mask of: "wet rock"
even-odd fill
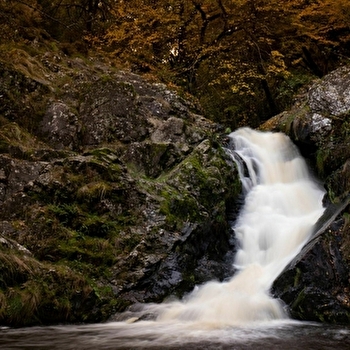
[[[327,194],[324,201],[326,206],[329,202],[340,203],[345,200],[350,192],[350,80],[350,67],[343,67],[331,73],[323,79],[316,82],[311,86],[307,94],[300,98],[291,111],[287,111],[273,118],[261,128],[282,131],[289,135],[298,146],[319,179],[323,181]],[[284,273],[275,282],[274,293],[286,302],[293,317],[308,320],[323,321],[337,323],[350,323],[350,308],[349,271],[350,261],[349,206],[347,206],[340,215],[327,229],[312,249],[306,252],[297,265]]]
[[[116,70],[102,62],[68,58],[63,54],[45,53],[41,58],[22,54],[21,60],[38,68],[33,72],[20,72],[9,62],[0,62],[1,80],[6,88],[5,104],[0,107],[0,172],[0,228],[2,232],[0,248],[0,266],[10,273],[0,277],[0,324],[18,326],[57,322],[94,322],[105,320],[114,313],[125,309],[131,302],[160,301],[170,295],[180,296],[208,279],[224,279],[230,272],[231,258],[224,258],[232,248],[231,233],[227,218],[241,189],[237,173],[216,140],[214,124],[203,117],[198,103],[192,98],[184,99],[164,85],[149,81],[137,75]],[[11,106],[11,94],[19,90],[23,96],[21,102]],[[15,303],[19,300],[32,300],[36,303],[29,308]],[[32,255],[13,248],[14,244],[28,249]],[[23,108],[23,101],[34,108]]]
[[[274,285],[273,292],[279,297],[289,306],[292,317],[304,320],[334,323],[350,323],[350,317],[349,280],[350,272],[348,255],[344,254],[343,247],[348,238],[344,235],[349,233],[349,227],[345,224],[344,219],[340,217],[334,224],[332,224],[319,241],[297,264],[294,268],[287,271],[278,278]]]
[[[72,150],[76,148],[78,144],[78,140],[81,129],[78,118],[65,103],[58,101],[50,103],[50,104],[40,124],[40,131],[45,139],[47,139],[49,145],[56,149],[63,149],[67,148]]]

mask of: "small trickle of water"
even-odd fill
[[[189,328],[202,329],[216,329],[229,326],[246,325],[262,322],[287,318],[281,303],[270,296],[269,291],[274,281],[290,261],[294,258],[309,239],[314,225],[323,212],[322,201],[324,193],[309,175],[305,162],[288,137],[281,133],[263,133],[246,128],[242,128],[229,135],[232,148],[227,150],[237,164],[244,189],[245,202],[234,228],[238,247],[234,263],[238,271],[228,282],[209,282],[197,288],[183,300],[159,304],[149,304],[144,306],[144,311],[158,315],[156,320],[157,324],[187,324]]]

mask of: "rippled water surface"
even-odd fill
[[[250,327],[240,327],[215,330],[192,329],[185,325],[178,324],[174,325],[159,324],[149,321],[127,324],[122,322],[90,325],[70,326],[35,327],[16,329],[0,329],[0,346],[1,350],[22,349],[49,349],[53,350],[94,349],[200,349],[284,349],[288,350],[299,349],[313,349],[318,350],[327,349],[350,350],[350,328],[289,321],[271,322]]]

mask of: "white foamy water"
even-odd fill
[[[313,226],[324,211],[322,204],[324,192],[313,179],[310,175],[305,162],[294,145],[287,136],[281,133],[259,132],[246,128],[238,130],[230,135],[234,144],[235,154],[244,162],[237,162],[246,194],[245,203],[234,230],[240,246],[235,259],[235,265],[242,271],[255,264],[262,269],[262,278],[266,288],[270,288],[273,282],[287,265],[297,254],[310,237]],[[248,174],[244,168],[243,163],[248,169]]]
[[[229,134],[234,151],[230,151],[238,166],[245,195],[245,202],[234,229],[237,240],[238,250],[234,262],[237,272],[228,282],[209,282],[197,288],[183,300],[144,306],[144,310],[158,315],[155,324],[187,324],[189,329],[216,329],[234,326],[245,326],[273,320],[282,320],[287,318],[281,303],[270,296],[269,291],[273,282],[309,239],[314,225],[323,212],[322,201],[324,193],[309,175],[306,164],[288,137],[280,133],[264,133],[245,128]]]

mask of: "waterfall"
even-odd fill
[[[297,149],[287,136],[281,133],[263,132],[254,131],[248,128],[238,130],[230,135],[234,152],[230,152],[237,165],[245,194],[245,203],[235,226],[235,232],[239,245],[239,249],[236,255],[235,264],[240,271],[254,264],[263,268],[267,287],[271,286],[273,282],[283,270],[286,265],[294,258],[310,238],[313,226],[324,211],[322,204],[324,192],[309,174],[305,160],[300,155]]]
[[[287,265],[298,253],[309,239],[314,225],[323,212],[322,199],[324,193],[310,175],[305,162],[289,138],[282,133],[260,132],[247,128],[242,128],[230,134],[230,146],[227,150],[237,164],[244,191],[245,201],[240,214],[233,228],[235,233],[238,248],[234,262],[237,272],[230,280],[223,282],[212,281],[197,288],[183,300],[149,306],[149,310],[158,314],[157,322],[183,322],[203,328],[219,328],[287,318],[281,302],[270,295],[269,291],[274,281]]]

